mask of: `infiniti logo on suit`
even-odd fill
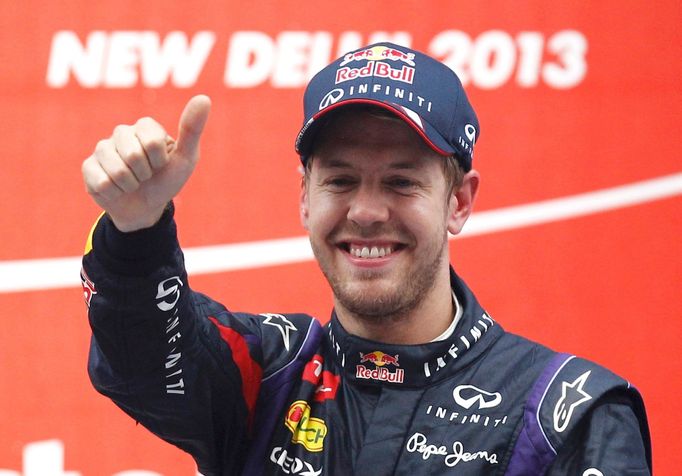
[[[478,410],[489,408],[493,408],[499,405],[502,400],[502,395],[498,392],[489,392],[478,388],[472,385],[458,385],[453,391],[453,398],[458,405],[466,409],[470,409],[475,406]]]

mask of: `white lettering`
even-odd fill
[[[519,62],[516,76],[516,80],[519,85],[523,87],[532,87],[537,86],[539,79],[539,75],[543,52],[544,40],[543,35],[538,32],[522,32],[517,36],[516,40],[519,50]]]
[[[227,86],[238,88],[255,87],[265,82],[272,71],[274,61],[275,49],[274,42],[266,33],[255,31],[241,31],[233,34],[230,42],[224,80]]]
[[[168,342],[169,344],[174,343],[181,338],[181,333],[177,332],[179,333],[175,333],[174,335],[169,338]]]
[[[88,35],[85,48],[73,31],[59,31],[53,36],[49,60],[47,79],[48,86],[55,88],[60,88],[68,85],[71,73],[82,87],[90,88],[99,86],[102,82],[102,67],[104,63],[105,51],[107,47],[107,33],[100,31],[93,31]]]
[[[472,47],[472,41],[468,34],[464,32],[455,30],[448,30],[442,32],[435,36],[428,47],[428,51],[456,73],[463,85],[469,84],[469,75],[467,65]]]
[[[287,88],[303,86],[314,74],[318,70],[325,66],[328,59],[331,45],[331,33],[317,33],[313,34],[301,31],[284,31],[277,37],[277,51],[272,79],[272,85],[276,88]],[[318,61],[316,63],[313,51],[314,46],[317,59],[323,59],[322,64]]]
[[[516,60],[516,50],[512,38],[505,32],[498,30],[492,30],[482,34],[477,38],[472,53],[470,67],[471,78],[474,84],[483,89],[490,89],[499,87],[508,81],[513,71]]]
[[[173,367],[177,364],[181,357],[181,352],[176,352],[178,353],[170,353],[166,358],[165,369],[169,369]]]
[[[182,369],[180,369],[168,375],[166,375],[166,379],[167,378],[173,377],[182,373]]]
[[[167,320],[168,325],[166,329],[166,333],[170,333],[171,329],[172,330],[179,325],[179,316],[175,315],[173,316]]]
[[[142,81],[144,85],[151,88],[164,86],[169,80],[173,86],[180,88],[187,88],[193,86],[197,81],[215,42],[215,33],[208,31],[201,31],[196,33],[190,42],[186,33],[178,31],[168,33],[161,46],[158,34],[149,32],[145,33],[140,44]]]
[[[421,433],[416,433],[411,436],[406,445],[406,450],[411,453],[416,452],[420,454],[424,461],[435,455],[444,457],[444,464],[448,467],[455,467],[461,462],[471,462],[479,459],[483,460],[492,465],[498,463],[496,454],[485,451],[468,452],[464,450],[463,444],[456,440],[452,445],[452,452],[448,453],[448,448],[444,445],[437,446],[428,443],[427,437]]]
[[[129,31],[118,31],[112,33],[109,39],[107,60],[104,64],[104,72],[103,83],[105,87],[124,88],[134,87],[138,79],[137,73],[138,57],[138,33]]]
[[[178,88],[186,88],[195,85],[216,42],[216,32],[200,31],[192,35],[181,31],[171,31],[163,36],[157,31],[91,31],[82,40],[74,31],[63,30],[53,33],[46,75],[47,86],[55,88],[65,87],[72,81],[82,87],[130,88],[141,85],[152,89],[168,85]],[[537,87],[541,82],[553,88],[564,89],[578,86],[586,76],[588,41],[580,31],[564,30],[548,35],[535,31],[522,31],[515,37],[502,30],[486,30],[473,40],[465,31],[447,30],[438,33],[431,39],[427,51],[455,71],[464,85],[472,84],[483,89],[498,88],[511,81],[524,88]],[[343,31],[335,38],[330,31],[283,31],[274,37],[262,31],[236,31],[229,39],[223,77],[224,86],[238,88],[253,88],[269,82],[273,88],[303,87],[312,76],[335,58],[369,43],[387,40],[407,47],[413,42],[409,32],[372,32],[365,36],[357,31]],[[416,71],[404,65],[398,68],[383,62],[375,68],[374,75],[410,84]],[[406,91],[394,89],[393,93],[398,99],[407,96]],[[423,106],[430,110],[431,105],[422,98]]]
[[[542,76],[549,86],[559,89],[564,89],[576,86],[584,79],[587,71],[586,57],[587,47],[587,41],[581,33],[573,30],[567,30],[556,33],[549,41],[548,46],[549,51],[557,56],[557,61],[543,65]]]
[[[194,85],[202,69],[215,41],[214,33],[206,31],[198,32],[190,42],[184,32],[175,31],[168,34],[161,45],[160,33],[151,31],[115,31],[109,34],[101,31],[95,31],[88,34],[85,48],[73,31],[58,31],[53,37],[47,75],[47,85],[56,88],[67,86],[72,74],[77,83],[84,87],[132,88],[141,81],[144,86],[154,88],[162,87],[170,80],[173,86],[182,88]]]
[[[311,464],[296,457],[289,457],[287,450],[281,447],[274,447],[270,456],[270,461],[280,466],[285,474],[289,474],[305,476],[319,476],[322,472],[322,466],[319,470],[315,470]]]
[[[549,37],[546,43],[547,51],[556,59],[543,62],[543,55],[545,47],[545,38],[542,33],[528,31],[520,33],[514,40],[507,32],[496,30],[486,31],[474,40],[465,32],[454,30],[447,30],[436,35],[429,44],[428,51],[457,73],[463,85],[468,85],[471,81],[475,86],[485,89],[490,89],[500,87],[509,81],[516,68],[515,82],[522,87],[536,87],[540,78],[551,87],[559,89],[574,87],[584,80],[587,69],[586,57],[587,41],[582,33],[572,30],[560,31]]]
[[[166,387],[166,393],[171,394],[184,394],[184,381],[181,377],[176,383],[172,384],[167,384]]]

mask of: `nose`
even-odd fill
[[[347,216],[348,220],[353,222],[362,227],[367,227],[376,223],[380,223],[388,221],[390,214],[388,205],[379,190],[372,186],[368,185],[362,185],[356,191],[351,200]]]

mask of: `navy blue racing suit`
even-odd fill
[[[89,358],[89,374],[96,389],[155,434],[192,455],[203,475],[465,475],[643,475],[651,473],[650,441],[643,403],[638,392],[627,382],[602,367],[578,357],[557,353],[506,331],[484,311],[466,285],[451,271],[452,288],[464,312],[453,334],[445,340],[417,345],[388,345],[347,334],[334,314],[325,326],[307,314],[248,314],[231,312],[220,303],[190,289],[170,207],[156,226],[131,233],[120,233],[105,214],[96,225],[84,257],[82,276],[93,336]]]

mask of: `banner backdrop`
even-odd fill
[[[51,2],[2,0],[0,23],[0,143],[2,147],[0,188],[0,476],[149,476],[194,475],[195,467],[190,457],[151,435],[91,388],[86,373],[89,332],[79,279],[79,258],[88,230],[100,212],[84,191],[79,165],[117,125],[152,115],[173,134],[184,103],[197,92],[210,95],[214,104],[202,142],[202,159],[193,177],[176,201],[177,219],[193,285],[235,309],[256,312],[309,311],[326,322],[331,308],[330,292],[311,255],[297,213],[299,174],[293,143],[302,119],[303,85],[323,65],[348,50],[384,38],[433,54],[458,72],[480,117],[482,132],[473,164],[482,174],[480,198],[464,235],[450,243],[454,264],[492,316],[507,329],[601,363],[632,381],[645,396],[652,430],[656,474],[677,474],[682,466],[679,430],[682,383],[682,304],[680,115],[682,111],[680,2],[563,2],[557,5],[537,0],[522,2],[383,1],[367,2],[171,2],[151,1]]]

